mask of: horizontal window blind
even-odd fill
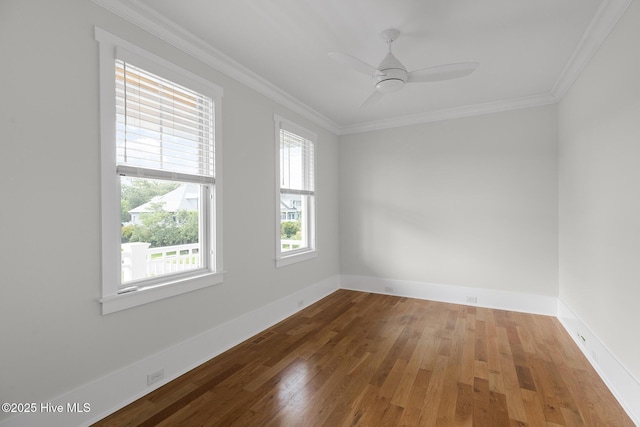
[[[116,60],[116,121],[117,145],[116,149],[118,173],[128,174],[134,171],[137,176],[194,175],[205,177],[214,177],[214,104],[212,99],[121,60]]]
[[[280,129],[280,183],[281,193],[292,194],[305,194],[310,195],[314,193],[314,151],[313,142],[284,129]]]

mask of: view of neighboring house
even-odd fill
[[[280,199],[280,215],[281,221],[296,221],[300,219],[301,211],[300,211],[302,202],[300,196],[298,195],[281,194]]]
[[[191,211],[197,211],[199,206],[199,190],[197,184],[181,184],[179,187],[163,195],[153,197],[150,201],[129,211],[131,215],[131,224],[138,225],[142,225],[141,214],[157,211],[158,207],[167,212],[177,212],[182,210]]]

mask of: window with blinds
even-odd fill
[[[116,140],[118,172],[162,178],[167,177],[182,177],[182,180],[192,180],[196,177],[204,182],[214,182],[214,137],[213,104],[212,99],[121,60],[116,60]]]
[[[315,173],[315,135],[310,132],[276,116],[278,153],[278,167],[279,171],[277,204],[279,211],[277,215],[277,230],[278,236],[276,248],[276,261],[278,265],[285,265],[295,260],[305,259],[311,253],[315,253],[315,218],[316,214]]]
[[[101,302],[103,315],[222,283],[223,279],[221,218],[222,198],[219,151],[221,142],[219,129],[220,109],[223,89],[210,81],[149,51],[96,27],[95,36],[99,44],[100,102],[100,141],[102,295]]]
[[[116,108],[116,170],[120,177],[122,221],[121,242],[122,281],[118,292],[129,292],[150,286],[155,286],[167,276],[183,275],[209,267],[209,242],[207,237],[209,186],[215,184],[214,167],[214,128],[212,99],[119,59],[115,68]]]
[[[314,146],[313,142],[284,129],[280,129],[280,191],[284,194],[301,194],[312,195],[314,191]]]

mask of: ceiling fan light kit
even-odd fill
[[[381,34],[381,38],[388,44],[388,52],[377,68],[370,65],[350,55],[336,52],[329,53],[329,57],[337,62],[348,65],[357,71],[373,76],[375,90],[360,106],[366,107],[375,103],[381,99],[382,95],[400,90],[406,83],[440,81],[463,77],[472,73],[478,66],[479,62],[462,62],[429,67],[409,72],[392,53],[392,43],[396,40],[400,33],[397,29],[386,29]]]

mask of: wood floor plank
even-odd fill
[[[426,349],[425,344],[429,344],[424,340],[418,340],[411,356],[408,362],[396,391],[391,401],[392,404],[403,408],[407,407],[415,379],[419,371],[421,362],[424,356]],[[423,328],[417,327],[418,331],[420,331],[420,336],[421,338]]]
[[[500,360],[499,349],[497,343],[497,334],[496,319],[492,312],[492,315],[488,316],[486,322],[486,334],[487,356],[487,360],[488,368],[490,372],[500,372]]]
[[[527,420],[526,413],[522,399],[521,391],[514,362],[510,355],[511,354],[501,354],[501,369],[505,392],[508,404],[508,410],[510,418],[516,420],[524,422]]]
[[[474,378],[473,393],[474,393],[473,406],[473,415],[474,425],[491,426],[490,401],[490,393],[488,381],[480,378]]]
[[[476,337],[475,356],[475,360],[484,362],[488,362],[487,349],[486,321],[476,321]]]
[[[528,390],[522,390],[521,393],[528,423],[531,426],[544,426],[546,423],[542,402],[540,400],[538,393]]]
[[[415,409],[418,410],[418,416],[428,406],[432,403],[427,401],[426,397],[432,374],[432,371],[421,369],[419,369],[415,377],[408,400],[406,404],[405,408]]]
[[[542,360],[534,359],[532,363],[536,383],[541,392],[540,394],[546,421],[562,425],[567,425],[562,413],[561,408],[571,404],[569,396],[565,393],[566,389],[553,364]]]
[[[459,365],[450,363],[445,374],[442,390],[442,394],[449,397],[444,399],[440,399],[440,403],[438,407],[436,422],[436,426],[447,427],[453,425],[456,415],[456,407],[458,392],[458,386],[457,379],[459,375]]]
[[[458,382],[457,386],[456,405],[454,421],[452,425],[462,427],[471,427],[473,424],[473,401],[474,397],[473,390],[473,386],[469,384]]]
[[[299,401],[299,405],[305,408],[308,416],[313,417],[315,423],[323,424],[327,423],[326,419],[330,417],[335,417],[339,412],[344,413],[346,408],[342,405],[343,401],[342,396],[350,396],[350,390],[354,390],[361,389],[361,385],[357,385],[353,378],[348,376],[348,372],[360,361],[348,354],[346,354],[333,360],[328,364],[324,374],[329,374],[327,378],[321,381],[316,381],[319,386],[317,390],[308,386],[297,395],[295,400]],[[314,395],[314,399],[308,399],[306,394],[310,392]],[[323,378],[318,375],[314,380]]]
[[[525,389],[533,391],[536,391],[536,388],[531,371],[527,366],[520,366],[516,365],[516,372],[521,389]]]
[[[444,383],[447,376],[448,357],[441,355],[439,355],[431,375],[428,387],[424,399],[426,408],[421,418],[421,423],[432,426],[435,425],[437,417],[437,410],[443,397],[443,393]]]
[[[355,366],[349,370],[345,377],[341,379],[340,384],[341,385],[340,392],[334,396],[336,404],[328,415],[325,421],[325,425],[337,426],[343,424],[349,417],[352,412],[356,402],[363,389],[370,383],[370,379],[373,374],[366,364],[371,356],[368,352],[363,359],[358,359]]]
[[[465,316],[464,325],[464,338],[462,352],[462,359],[460,362],[460,374],[458,380],[460,382],[471,386],[473,383],[474,373],[474,369],[476,337],[476,309],[472,311],[467,311]]]
[[[552,317],[344,290],[340,290],[218,356],[98,422],[94,426],[391,426],[475,426],[504,427],[634,425],[558,321]]]
[[[489,399],[490,417],[491,421],[489,425],[493,427],[510,427],[511,423],[508,413],[506,396],[503,394],[489,391]]]

